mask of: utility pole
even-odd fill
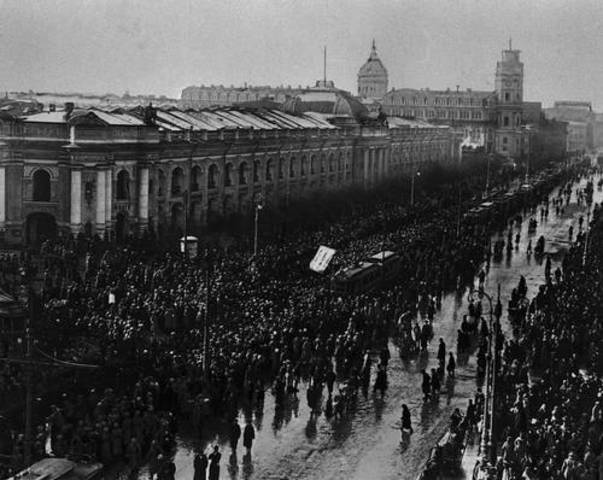
[[[323,85],[326,89],[327,75],[327,47],[325,44],[323,54],[323,75],[324,85]]]
[[[259,219],[259,213],[263,208],[261,200],[254,207],[254,226],[253,249],[253,267],[255,272],[257,264],[258,245],[258,241]]]
[[[183,248],[183,252],[185,260],[188,260],[188,197],[189,193],[188,188],[184,193],[183,204],[184,202],[184,225]]]
[[[27,466],[31,464],[32,408],[33,393],[32,376],[32,366],[30,363],[26,370],[26,398],[25,421],[24,461]],[[25,333],[26,349],[26,353],[25,357],[27,362],[32,362],[32,349],[31,328],[32,318],[34,314],[34,308],[32,296],[33,292],[29,286],[26,287],[29,289],[29,309],[26,319]]]
[[[211,295],[211,284],[210,259],[209,250],[206,250],[205,261],[205,280],[206,284],[205,307],[203,322],[203,374],[205,379],[207,380],[208,374],[208,355],[209,333],[209,307]]]
[[[460,235],[461,219],[461,185],[459,180],[458,187],[458,203],[457,220],[456,231],[456,235],[457,239]]]
[[[415,192],[415,177],[417,177],[421,175],[420,171],[413,171],[411,178],[411,185],[410,200],[410,204],[411,208],[414,204]]]
[[[490,168],[491,154],[488,154],[487,159],[487,163],[486,182],[485,193],[485,197],[487,197],[489,192],[490,174]]]

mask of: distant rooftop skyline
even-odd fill
[[[455,89],[494,90],[494,71],[502,49],[507,48],[511,36],[514,48],[520,49],[525,68],[525,98],[551,107],[556,100],[578,100],[592,102],[594,110],[603,110],[603,55],[599,46],[603,40],[603,2],[596,0],[505,0],[345,0],[44,0],[0,0],[3,14],[0,18],[0,63],[0,91],[74,92],[155,95],[179,99],[182,88],[192,85],[312,85],[323,76],[323,46],[328,45],[327,77],[339,88],[355,93],[357,71],[370,54],[373,37],[380,57],[389,73],[389,88],[429,88],[433,90]]]

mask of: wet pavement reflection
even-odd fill
[[[297,399],[290,399],[286,406],[276,409],[273,396],[267,390],[263,411],[241,412],[238,421],[242,428],[251,420],[256,436],[250,453],[239,443],[237,451],[233,453],[229,445],[226,425],[218,426],[210,444],[200,445],[194,435],[183,433],[179,436],[176,457],[176,480],[192,479],[194,475],[193,462],[195,449],[219,443],[222,454],[220,480],[296,479],[345,480],[364,479],[415,479],[420,472],[431,449],[448,428],[449,418],[455,407],[465,409],[468,398],[472,398],[477,389],[476,376],[477,369],[475,355],[458,362],[455,379],[444,382],[439,400],[423,402],[421,387],[421,369],[437,367],[438,338],[443,338],[449,350],[456,352],[457,331],[463,316],[467,311],[467,291],[446,294],[433,322],[434,336],[426,353],[410,361],[402,362],[393,343],[389,345],[391,357],[388,369],[389,386],[383,398],[370,389],[366,396],[359,392],[356,408],[341,418],[327,418],[325,411],[327,394],[323,393],[321,413],[312,415],[306,401],[306,384],[300,384]],[[574,226],[574,238],[578,231],[578,218],[584,215],[586,224],[586,207],[576,205],[575,185],[571,202],[562,215],[556,215],[554,207],[550,207],[548,219],[540,221],[540,212],[524,214],[521,227],[514,226],[514,234],[520,232],[520,243],[509,254],[505,251],[500,262],[492,262],[487,270],[485,289],[495,300],[499,283],[503,308],[503,330],[508,331],[506,307],[512,290],[522,274],[526,277],[529,297],[544,279],[544,263],[525,253],[531,238],[533,246],[541,234],[546,238],[545,250],[552,255],[552,271],[556,269],[569,245],[568,228]],[[402,402],[410,408],[414,432],[408,444],[401,447],[399,426]],[[536,232],[528,233],[528,222],[531,217],[539,220]],[[594,201],[599,203],[603,196],[595,187]],[[140,478],[148,478],[148,471],[142,470]],[[500,236],[496,234],[492,236],[493,244]],[[558,195],[556,189],[549,198]],[[587,184],[583,179],[581,189]],[[371,387],[375,380],[373,371]]]

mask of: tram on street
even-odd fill
[[[331,281],[331,288],[334,293],[340,295],[356,295],[370,291],[378,287],[393,281],[400,271],[401,263],[400,256],[394,251],[382,251],[370,256],[354,265],[341,270],[334,275]]]

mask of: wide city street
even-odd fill
[[[462,412],[477,390],[475,355],[465,365],[458,365],[455,380],[444,383],[439,401],[423,402],[421,387],[421,369],[437,368],[438,338],[443,338],[449,350],[456,352],[457,331],[468,306],[468,289],[461,292],[448,292],[443,299],[441,310],[437,312],[434,322],[434,340],[430,343],[427,354],[406,363],[401,361],[396,347],[390,342],[389,347],[391,355],[388,371],[389,388],[384,398],[370,391],[367,397],[360,394],[356,410],[342,419],[326,419],[325,415],[311,416],[306,400],[306,385],[302,384],[296,402],[288,408],[275,410],[274,398],[268,390],[263,413],[253,413],[252,420],[256,430],[256,438],[250,455],[246,455],[241,444],[235,454],[229,447],[226,430],[216,434],[212,445],[218,443],[224,453],[220,479],[319,479],[323,480],[358,479],[415,479],[421,471],[430,451],[447,429],[451,413],[458,407]],[[573,224],[575,235],[578,231],[578,220],[581,215],[586,223],[586,207],[576,203],[576,183],[570,204],[561,215],[556,215],[554,207],[550,208],[548,219],[540,221],[540,212],[524,212],[521,227],[514,226],[514,234],[520,232],[520,244],[509,254],[505,251],[503,260],[484,267],[486,271],[485,290],[495,301],[499,284],[503,311],[502,325],[505,333],[509,332],[506,307],[511,292],[522,275],[527,279],[528,298],[544,280],[544,264],[526,253],[529,240],[534,245],[541,234],[546,238],[545,251],[551,255],[553,272],[559,264],[569,244],[568,229]],[[175,459],[177,480],[193,479],[193,456],[200,445],[194,437],[182,434],[177,438],[178,449]],[[403,449],[400,444],[400,415],[403,402],[410,408],[414,431],[409,445]],[[528,220],[536,217],[539,222],[537,230],[528,234]],[[596,189],[593,202],[599,203],[603,198],[602,191]],[[242,411],[238,423],[245,426],[246,416]],[[556,188],[550,196],[551,200],[559,192]],[[140,478],[145,478],[147,471],[143,468]],[[584,188],[587,180],[583,180],[578,188]],[[488,313],[489,307],[484,302],[484,312]],[[496,234],[492,238],[493,244],[500,236]]]

